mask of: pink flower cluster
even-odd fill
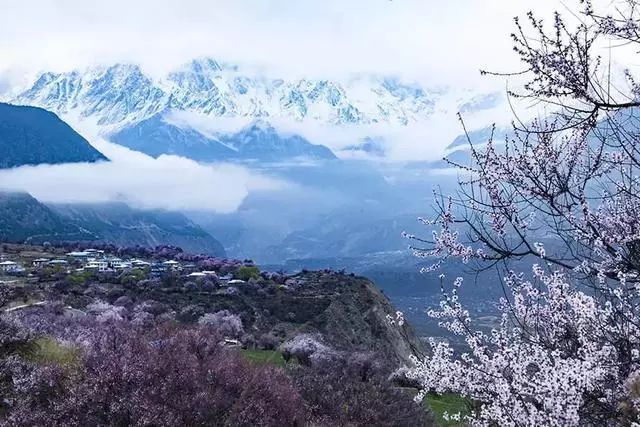
[[[430,341],[431,353],[424,359],[414,359],[415,368],[408,372],[409,378],[419,380],[423,387],[423,392],[458,393],[479,403],[479,408],[468,421],[478,425],[559,425],[563,426],[578,425],[588,417],[600,425],[624,403],[640,412],[640,400],[630,395],[629,384],[637,384],[640,365],[640,320],[633,302],[638,296],[617,292],[607,304],[602,304],[594,297],[576,290],[559,271],[547,272],[537,264],[533,269],[534,280],[525,280],[524,275],[512,273],[507,279],[510,295],[501,301],[501,325],[487,333],[476,328],[468,312],[457,299],[455,288],[461,284],[461,279],[456,280],[453,293],[442,301],[440,310],[432,310],[429,315],[440,320],[442,326],[465,340],[469,350],[458,355],[447,342]],[[585,413],[586,408],[595,412]]]

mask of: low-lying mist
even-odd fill
[[[165,155],[155,159],[102,140],[94,140],[93,145],[109,158],[110,162],[28,166],[0,171],[0,188],[11,191],[26,191],[43,202],[60,203],[97,203],[117,201],[124,202],[135,208],[156,208],[172,210],[202,210],[220,213],[229,213],[235,211],[249,194],[256,192],[282,191],[292,185],[282,180],[266,176],[239,165],[226,163],[206,165],[181,157]]]

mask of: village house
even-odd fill
[[[223,346],[228,347],[241,347],[242,343],[239,340],[225,337],[221,343]]]
[[[189,278],[201,278],[206,277],[206,274],[202,272],[193,272],[189,274],[186,276]]]
[[[66,256],[79,260],[84,261],[88,260],[90,258],[94,257],[95,255],[86,251],[74,251],[66,254]]]
[[[189,263],[182,266],[182,270],[183,274],[188,274],[194,272],[198,272],[199,270],[196,264],[190,263]]]
[[[104,251],[103,250],[91,249],[87,249],[83,252],[89,253],[91,256],[95,257],[99,257],[104,255]]]
[[[143,260],[135,259],[131,261],[131,264],[133,268],[140,268],[142,269],[150,266],[151,265],[150,263]]]
[[[156,277],[164,275],[167,271],[168,268],[162,263],[153,263],[150,268],[150,272],[152,276]]]
[[[167,269],[175,271],[182,269],[180,263],[174,260],[170,260],[162,263]]]
[[[49,261],[49,259],[45,258],[39,258],[32,261],[32,266],[36,268],[41,268],[46,265]]]
[[[131,269],[133,264],[129,261],[120,260],[118,261],[112,261],[111,264],[112,268],[116,270],[120,270]]]
[[[200,272],[193,272],[187,275],[187,277],[192,278],[201,278],[208,277],[213,279],[217,279],[217,276],[215,271],[202,271]]]
[[[0,262],[0,271],[4,273],[17,273],[25,270],[17,263],[16,262],[7,260],[8,261],[4,261]]]
[[[88,261],[84,267],[86,269],[94,270],[102,272],[107,271],[109,268],[109,263],[108,261],[104,259],[97,260],[93,259],[95,260]]]

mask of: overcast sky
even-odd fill
[[[513,29],[513,16],[525,14],[532,6],[538,14],[548,17],[553,9],[565,9],[560,0],[174,0],[120,0],[98,1],[74,0],[0,0],[0,94],[8,87],[27,83],[40,71],[61,71],[117,62],[135,62],[155,78],[195,57],[207,56],[280,77],[315,77],[338,78],[362,72],[390,75],[421,82],[425,87],[444,86],[472,88],[477,91],[504,90],[504,82],[499,79],[481,78],[479,68],[513,72],[519,65],[511,49],[510,33]],[[198,206],[218,212],[233,211],[251,191],[278,191],[292,184],[273,181],[246,169],[226,166],[201,166],[185,159],[167,157],[156,160],[120,150],[100,141],[76,127],[113,160],[112,164],[90,165],[44,166],[2,172],[0,180],[5,187],[26,190],[48,201],[100,201],[114,199],[126,200],[136,206],[192,209]],[[398,161],[441,158],[442,150],[461,131],[452,110],[435,113],[431,120],[413,127],[386,129],[389,157]],[[297,126],[291,129],[318,143],[347,144],[337,136],[358,138],[341,130]],[[180,188],[200,188],[203,181],[214,193],[221,188],[229,189],[223,195],[198,192],[184,194]],[[87,173],[96,174],[103,186],[89,190],[82,184]],[[479,118],[482,126],[496,120],[494,116]]]
[[[557,0],[322,0],[114,0],[97,2],[81,0],[0,0],[0,70],[10,70],[11,77],[45,69],[59,70],[115,61],[139,62],[148,72],[161,74],[168,69],[196,56],[210,55],[230,62],[260,66],[279,74],[310,75],[333,75],[364,71],[399,75],[433,84],[453,84],[463,81],[467,84],[479,79],[478,68],[485,67],[504,69],[514,66],[509,37],[513,16],[522,14],[532,7],[543,13],[564,6]]]

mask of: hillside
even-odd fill
[[[13,105],[0,103],[0,168],[9,168],[24,165],[51,164],[81,162],[94,162],[108,159],[92,147],[87,141],[53,113],[39,108]]]
[[[28,194],[24,193],[12,193],[0,192],[0,241],[7,242],[15,242],[34,241],[38,242],[49,241],[80,240],[95,240],[95,235],[74,225],[63,219],[49,208]]]
[[[153,211],[135,210],[122,203],[83,205],[45,205],[26,193],[0,193],[0,242],[30,242],[34,243],[76,241],[92,241],[110,243],[123,246],[135,246],[154,247],[160,245],[175,245],[193,252],[224,256],[225,252],[221,244],[214,238],[181,214],[159,210]]]
[[[123,203],[105,203],[101,204],[56,204],[49,207],[64,220],[69,223],[90,231],[99,236],[99,240],[121,246],[131,246],[138,245],[148,247],[154,247],[158,245],[171,245],[180,247],[191,252],[220,256],[225,256],[225,250],[219,242],[201,228],[193,223],[180,213],[160,210],[136,210]]]
[[[138,248],[117,248],[117,255],[123,259],[142,258],[155,263],[170,259],[181,267],[159,273],[148,269],[123,269],[98,273],[82,268],[82,261],[67,257],[74,267],[61,275],[45,268],[30,267],[34,258],[60,258],[75,246],[68,244],[61,248],[18,245],[6,245],[0,248],[9,258],[25,266],[38,277],[38,281],[24,279],[30,284],[20,290],[28,293],[32,300],[64,301],[65,305],[89,313],[89,306],[99,301],[116,306],[124,306],[134,317],[136,312],[145,311],[160,319],[172,318],[187,325],[196,322],[206,314],[226,310],[241,318],[243,333],[242,340],[247,346],[262,345],[267,342],[276,347],[301,335],[311,335],[336,351],[349,353],[362,352],[375,352],[389,365],[395,367],[408,362],[411,355],[422,353],[422,346],[408,322],[401,325],[389,321],[396,318],[396,310],[386,296],[367,278],[329,270],[303,272],[290,275],[261,272],[249,262],[177,252],[142,251]],[[196,278],[191,272],[212,269],[216,272]]]
[[[131,149],[156,157],[163,154],[178,155],[199,161],[244,160],[276,161],[302,157],[314,159],[336,159],[335,155],[325,146],[312,144],[298,135],[282,136],[271,126],[265,123],[257,122],[233,134],[219,135],[215,138],[207,136],[189,127],[180,127],[172,123],[161,113],[139,123],[130,126],[111,135],[110,140]]]
[[[43,404],[26,406],[23,416],[16,404],[0,414],[2,425],[66,425],[68,419],[86,419],[81,425],[110,425],[114,419],[123,419],[122,426],[131,424],[130,420],[153,419],[164,408],[185,412],[185,417],[172,416],[159,425],[260,425],[361,426],[370,425],[435,426],[431,410],[413,400],[416,391],[398,371],[411,357],[421,353],[420,345],[407,322],[400,322],[393,306],[368,279],[334,271],[304,272],[292,275],[260,271],[250,262],[187,254],[170,246],[151,250],[98,245],[89,252],[76,252],[86,245],[72,243],[59,246],[0,245],[0,255],[25,269],[0,275],[5,285],[0,288],[0,323],[19,339],[35,337],[32,360],[58,372],[75,374],[42,377]],[[285,420],[282,411],[267,409],[279,404],[298,407],[297,420]],[[39,371],[22,369],[10,379],[40,381]],[[9,384],[5,389],[15,401],[30,392]],[[23,423],[39,409],[38,422]],[[9,413],[21,422],[5,422]],[[229,413],[243,412],[242,418],[232,418]],[[193,404],[205,405],[203,410],[193,410]],[[77,395],[86,399],[79,409]],[[121,410],[123,401],[133,409]],[[106,263],[107,267],[98,269],[95,264]],[[150,414],[141,417],[141,407]],[[248,409],[256,413],[247,418]],[[194,412],[200,419],[192,421]]]
[[[189,128],[183,129],[164,120],[160,113],[150,118],[128,127],[111,136],[111,141],[134,150],[139,151],[153,157],[158,157],[163,154],[177,155],[203,161],[210,161],[226,159],[235,155],[233,150],[217,141]]]

